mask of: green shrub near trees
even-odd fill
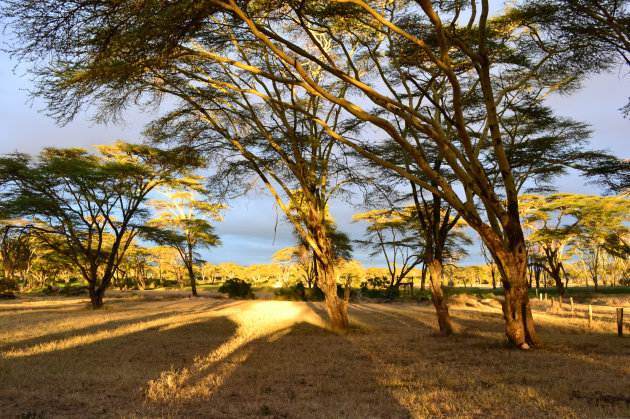
[[[221,293],[227,294],[231,298],[241,298],[254,299],[255,297],[253,292],[251,289],[251,284],[243,280],[236,278],[226,280],[219,288],[218,291]]]

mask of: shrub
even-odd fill
[[[388,300],[392,300],[400,297],[400,292],[399,288],[391,286],[384,288],[368,288],[367,284],[363,283],[361,288],[361,292],[363,296],[370,298],[379,298]]]
[[[279,300],[300,301],[307,301],[306,290],[302,282],[297,282],[296,284],[282,287],[274,290],[274,298]]]
[[[251,284],[243,280],[236,278],[226,280],[219,288],[218,291],[222,293],[227,293],[230,298],[255,298],[253,293],[251,290]]]
[[[377,277],[369,278],[365,281],[361,283],[361,289],[365,288],[367,289],[369,287],[373,289],[382,289],[387,287],[389,282],[387,277],[382,276],[384,277]]]
[[[316,286],[310,289],[305,287],[301,281],[296,284],[279,288],[274,290],[275,298],[279,300],[302,301],[323,301],[325,298],[324,292],[320,288]],[[337,283],[337,294],[339,298],[344,298],[344,287]],[[357,294],[351,289],[350,298],[352,298]]]
[[[318,287],[316,286],[314,287],[306,290],[307,300],[310,301],[323,301],[325,298],[324,292]]]
[[[496,296],[495,294],[491,292],[482,291],[478,291],[474,294],[480,299],[491,299],[496,298]]]
[[[11,279],[5,278],[0,278],[0,298],[14,298],[15,296],[13,292],[18,290],[18,286],[17,281]]]

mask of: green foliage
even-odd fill
[[[372,277],[361,283],[361,289],[365,288],[366,289],[369,287],[373,289],[381,288],[385,288],[386,287],[388,283],[388,279],[385,277]]]
[[[5,278],[0,278],[0,298],[10,298],[14,296],[13,292],[18,290],[18,286],[17,282],[13,279]]]
[[[278,300],[299,301],[323,301],[325,298],[325,294],[320,288],[316,286],[312,288],[306,288],[302,282],[297,282],[296,284],[280,288],[274,289],[274,298]],[[337,296],[340,298],[344,298],[344,287],[337,283]],[[351,288],[350,293],[350,298],[354,297],[356,294]]]
[[[325,297],[323,292],[319,287],[306,288],[301,281],[289,286],[274,289],[274,299],[280,300],[297,301],[322,301]],[[343,288],[340,295],[343,297]]]
[[[306,296],[306,289],[302,282],[297,282],[296,284],[279,288],[274,290],[274,299],[280,300],[297,301],[307,301]]]
[[[55,148],[46,148],[35,158],[19,153],[0,158],[0,213],[5,213],[13,218],[24,218],[43,247],[54,252],[55,257],[61,256],[83,274],[86,281],[101,295],[110,284],[121,260],[137,234],[148,229],[146,225],[147,211],[142,205],[148,200],[147,196],[155,187],[167,185],[178,185],[187,174],[199,165],[201,161],[195,161],[195,167],[185,165],[190,154],[182,150],[170,152],[144,145],[123,143],[119,141],[111,145],[97,146],[99,154],[92,154],[85,150],[76,148],[59,149]],[[101,303],[95,298],[95,305]]]
[[[385,277],[377,277],[371,278],[361,284],[361,295],[371,298],[379,298],[388,300],[392,300],[400,297],[400,291],[398,287],[391,286],[387,286],[388,283]],[[369,284],[372,288],[368,288]]]
[[[243,280],[237,278],[233,278],[225,281],[218,289],[219,292],[226,294],[231,298],[242,298],[253,299],[255,298],[254,294],[251,289],[251,284]]]

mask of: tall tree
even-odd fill
[[[572,238],[571,249],[573,254],[579,258],[579,262],[588,273],[597,290],[599,284],[599,280],[608,268],[608,264],[613,263],[613,258],[607,258],[616,254],[609,244],[616,242],[615,238],[626,237],[630,234],[630,229],[627,224],[630,220],[630,201],[626,193],[618,196],[603,197],[591,195],[580,197],[574,208],[575,216],[579,221],[578,233]]]
[[[24,154],[16,154],[0,159],[0,170],[2,181],[2,210],[17,217],[29,218],[29,229],[36,234],[45,245],[64,255],[74,264],[88,283],[90,299],[94,308],[102,307],[105,291],[110,284],[121,258],[139,232],[147,228],[145,224],[147,213],[143,205],[147,201],[149,192],[159,185],[178,182],[177,175],[190,171],[190,165],[198,165],[200,161],[183,149],[171,153],[143,145],[135,145],[118,142],[112,145],[97,147],[101,155],[90,154],[84,149],[45,149],[36,160]]]
[[[424,237],[418,236],[418,229],[413,226],[408,214],[401,213],[393,210],[373,210],[366,213],[353,214],[353,221],[366,221],[368,224],[366,228],[366,239],[357,242],[361,245],[372,248],[371,257],[381,254],[385,257],[390,278],[389,287],[398,287],[399,283],[418,265],[426,260],[423,250]]]
[[[503,307],[507,336],[513,344],[525,348],[537,342],[527,292],[527,254],[518,212],[518,187],[505,143],[506,136],[500,120],[525,93],[533,101],[541,100],[551,91],[570,89],[577,73],[596,64],[582,59],[580,66],[565,60],[569,47],[549,48],[530,21],[515,15],[491,18],[488,1],[434,2],[428,0],[379,2],[359,0],[248,2],[210,0],[203,2],[113,2],[48,0],[41,2],[4,1],[3,13],[16,35],[13,51],[36,66],[38,84],[35,92],[47,100],[49,113],[62,121],[72,118],[83,105],[92,104],[102,107],[101,115],[112,115],[131,101],[171,94],[185,101],[190,112],[219,133],[241,125],[244,115],[216,117],[216,108],[231,106],[233,92],[264,101],[277,112],[280,107],[300,114],[319,126],[328,136],[447,202],[481,237],[496,262],[506,292]],[[401,153],[421,169],[425,179],[371,152],[351,125],[353,120],[363,121],[363,139],[392,138]],[[331,269],[330,247],[321,226],[322,194],[307,194],[313,205],[311,232],[304,232],[316,250],[323,270]],[[449,183],[431,163],[424,148],[400,132],[400,123],[414,128],[434,144],[457,179]],[[258,165],[258,174],[269,187],[276,180],[258,157],[259,148],[246,148],[242,141],[233,145]],[[345,325],[346,304],[337,300],[331,287],[326,302],[334,324]],[[335,118],[326,118],[303,104],[316,97],[338,111]],[[282,164],[294,174],[309,166],[286,158]],[[230,139],[244,138],[241,130]],[[493,162],[493,170],[485,166],[487,160]],[[296,119],[277,119],[285,124]],[[226,69],[235,76],[226,78]],[[442,99],[433,100],[437,91]]]
[[[148,205],[157,211],[157,217],[149,221],[149,224],[165,230],[172,234],[160,234],[152,236],[162,244],[168,244],[178,251],[188,272],[193,296],[197,296],[196,283],[194,272],[195,263],[198,257],[197,250],[202,247],[210,248],[221,244],[218,236],[214,234],[214,228],[210,221],[223,221],[220,211],[227,207],[221,204],[211,204],[207,202],[208,196],[207,191],[199,182],[198,178],[190,178],[181,183],[186,185],[177,189],[165,185],[156,189],[166,198],[159,200],[155,199],[148,202]],[[198,199],[195,192],[204,194],[207,198],[203,201]]]
[[[625,236],[629,230],[625,224],[630,218],[630,207],[626,195],[608,197],[562,193],[547,196],[529,195],[521,196],[524,228],[529,231],[528,240],[540,248],[542,263],[539,264],[555,282],[560,294],[564,294],[563,275],[566,279],[564,262],[577,255],[580,263],[589,274],[596,288],[598,287],[598,280],[603,270],[602,264],[606,263],[606,255],[615,256],[614,245],[611,249],[606,244],[617,242],[615,238]]]
[[[560,295],[564,295],[565,291],[562,276],[565,275],[563,263],[566,259],[565,250],[574,236],[578,233],[580,219],[576,211],[579,202],[584,196],[572,194],[554,194],[545,197],[537,195],[524,195],[520,197],[523,216],[523,227],[530,232],[527,238],[528,242],[535,244],[540,251],[540,258],[533,258],[534,263],[539,263],[539,267],[545,270],[554,281]],[[544,263],[540,263],[541,258]]]
[[[0,256],[3,268],[2,272],[5,279],[10,281],[14,279],[15,272],[27,264],[31,258],[32,250],[32,241],[33,237],[30,233],[28,226],[28,222],[24,220],[2,220],[0,223]]]

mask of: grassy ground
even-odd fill
[[[350,305],[351,330],[339,335],[328,330],[323,304],[276,301],[234,301],[160,294],[108,299],[106,307],[98,312],[87,308],[85,298],[25,298],[0,302],[0,417],[235,417],[258,416],[285,417],[429,417],[474,416],[518,417],[629,417],[630,413],[630,337],[617,338],[613,309],[603,305],[594,307],[595,324],[588,328],[585,305],[576,304],[572,318],[566,304],[561,309],[546,302],[532,301],[538,334],[544,344],[534,351],[518,351],[506,346],[499,303],[493,299],[483,300],[464,295],[451,297],[451,312],[458,334],[448,338],[437,336],[435,315],[431,306],[414,302],[387,304],[360,303]]]

